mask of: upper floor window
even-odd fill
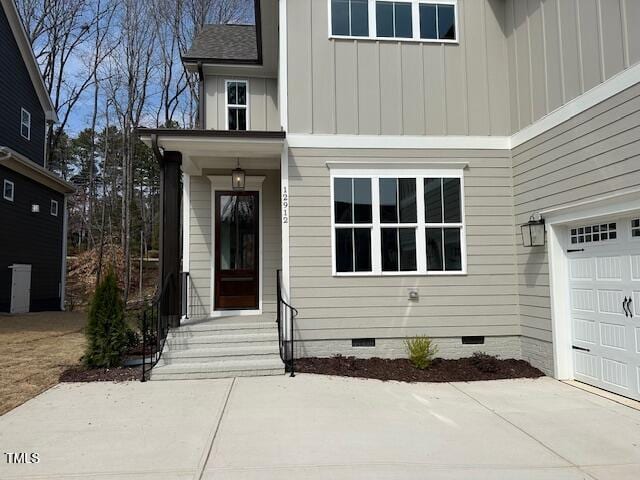
[[[13,182],[5,179],[3,183],[3,197],[5,200],[12,201],[13,203],[14,199],[15,187]]]
[[[330,0],[331,4],[331,30],[333,35],[340,36],[369,36],[369,23],[368,0]]]
[[[364,175],[358,170],[337,170],[331,171],[333,208],[332,217],[333,275],[392,275],[461,274],[466,272],[463,202],[462,171],[423,171],[403,172],[403,176],[396,176],[389,170],[372,171]]]
[[[21,136],[26,139],[30,141],[31,121],[31,114],[23,108],[21,110]]]
[[[58,202],[55,200],[51,200],[50,213],[53,216],[58,216]]]
[[[344,37],[380,39],[398,39],[411,41],[451,43],[457,41],[457,0],[328,0],[330,9],[330,37]]]
[[[226,80],[227,125],[228,130],[244,131],[248,129],[249,122],[248,120],[249,116],[248,93],[248,81]]]

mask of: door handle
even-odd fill
[[[629,313],[627,309],[627,304],[628,300],[626,296],[625,295],[622,305],[622,307],[624,311],[625,315],[625,317],[628,317],[629,315]]]

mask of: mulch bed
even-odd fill
[[[123,367],[108,369],[88,369],[81,367],[74,367],[66,370],[60,375],[59,382],[112,382],[139,381],[141,377],[142,371],[141,367]]]
[[[386,381],[392,380],[407,382],[460,382],[505,379],[526,378],[536,378],[544,376],[542,372],[523,360],[507,359],[500,359],[487,355],[476,355],[472,357],[453,360],[436,358],[430,367],[424,370],[417,369],[406,359],[383,359],[379,358],[361,359],[353,357],[336,356],[329,358],[304,358],[295,360],[295,368],[297,372],[306,373],[375,379]]]

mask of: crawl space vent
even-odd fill
[[[483,336],[463,336],[462,339],[462,344],[469,345],[473,345],[484,344],[485,342],[485,337]]]
[[[352,339],[352,347],[375,347],[375,339],[373,338],[363,338],[359,339]]]

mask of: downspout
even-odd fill
[[[62,264],[61,271],[60,294],[60,310],[65,312],[66,290],[66,282],[67,260],[67,252],[68,244],[67,246],[68,224],[68,195],[65,193],[63,203],[63,221],[62,244],[62,251],[61,260]]]
[[[198,107],[199,123],[199,127],[202,131],[206,129],[206,109],[205,86],[205,78],[203,68],[203,62],[198,60],[197,65],[199,81],[199,102]]]

